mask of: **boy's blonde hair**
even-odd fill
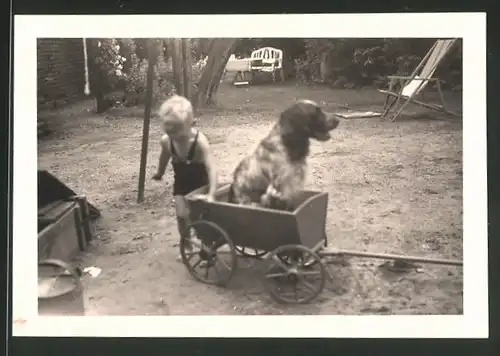
[[[158,111],[158,115],[165,121],[179,121],[185,124],[192,124],[193,120],[193,110],[191,102],[186,98],[182,96],[178,95],[174,95],[163,102]]]

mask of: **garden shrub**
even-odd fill
[[[120,87],[125,61],[126,63],[126,58],[121,55],[119,42],[115,39],[100,39],[96,42],[99,49],[99,55],[95,57],[95,62],[103,73],[106,79],[105,82],[100,84],[103,85],[104,92],[109,92],[115,90]]]
[[[115,102],[116,92],[123,92],[120,100],[126,106],[132,106],[144,104],[146,92],[148,64],[147,39],[120,38],[122,39],[100,39],[100,54],[96,61],[105,75],[104,89],[108,97],[114,96],[112,101]],[[154,102],[161,101],[176,92],[173,82],[172,63],[169,57],[163,40],[158,39],[158,53],[153,84],[153,98]],[[192,39],[193,51],[192,78],[195,89],[207,62],[207,56],[196,61],[196,48],[198,41]]]
[[[304,39],[306,49],[302,56],[294,61],[298,81],[313,83],[324,83],[343,88],[348,88],[372,85],[379,87],[387,85],[387,75],[410,75],[436,39]],[[459,84],[461,80],[461,45],[454,48],[441,63],[437,70],[435,75],[449,83],[449,87]],[[326,76],[321,73],[322,61],[329,70]]]
[[[127,106],[139,105],[144,103],[147,86],[148,59],[141,59],[135,54],[131,54],[131,66],[128,72],[124,74],[123,79],[125,83],[125,100],[124,104]],[[155,102],[160,101],[175,93],[175,89],[173,82],[172,72],[170,63],[166,61],[162,53],[157,59],[155,67],[153,85],[153,99]]]

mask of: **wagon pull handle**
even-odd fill
[[[329,249],[321,252],[321,256],[337,256],[342,255],[346,256],[361,257],[381,259],[390,260],[395,260],[420,263],[437,264],[443,265],[463,266],[463,261],[461,260],[438,259],[412,256],[399,255],[376,253],[371,253],[367,252],[346,250],[334,249]]]

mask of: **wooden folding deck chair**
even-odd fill
[[[439,111],[454,116],[459,116],[459,115],[447,109],[445,105],[441,86],[442,80],[432,77],[438,66],[441,61],[454,45],[457,39],[449,39],[445,40],[437,40],[410,76],[388,76],[390,81],[388,90],[377,89],[386,96],[382,118],[386,118],[390,111],[392,110],[397,112],[389,119],[394,122],[410,102],[417,105],[433,110]],[[429,103],[416,99],[423,90],[429,82],[435,82],[440,100],[440,104]],[[395,84],[399,84],[399,90],[395,90]]]

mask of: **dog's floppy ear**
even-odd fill
[[[307,114],[299,102],[291,106],[281,113],[279,123],[281,127],[282,134],[287,135],[308,135],[309,131],[307,120],[305,117]]]
[[[283,144],[286,148],[290,159],[295,160],[303,159],[309,153],[309,127],[307,117],[306,119],[307,113],[303,108],[300,103],[291,106],[281,113],[279,121],[281,138]]]

